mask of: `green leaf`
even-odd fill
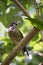
[[[37,19],[33,18],[35,19],[31,18],[28,18],[33,25],[34,26],[38,27],[38,28],[43,30],[43,21],[41,21]]]

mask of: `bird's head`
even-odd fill
[[[11,31],[17,28],[15,27],[20,23],[16,22],[11,22],[9,27],[9,31]]]
[[[11,22],[10,24],[11,28],[13,26],[17,26],[18,24],[18,22]]]

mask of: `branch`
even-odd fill
[[[38,20],[39,18],[39,7],[37,5],[36,0],[34,0],[34,5],[36,12],[36,16]]]
[[[35,29],[32,29],[30,33],[28,33],[26,37],[22,39],[20,43],[14,48],[13,49],[6,58],[2,63],[1,65],[9,65],[12,60],[22,49],[34,36],[40,31],[36,29],[38,28],[33,28]]]
[[[26,10],[21,3],[17,0],[11,0],[16,3],[21,10],[23,11],[24,15],[26,15],[29,19],[30,17],[30,16]]]

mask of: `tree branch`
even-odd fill
[[[17,0],[11,0],[16,3],[21,10],[23,11],[24,15],[26,15],[29,19],[30,17],[30,16],[26,10],[21,3]]]
[[[34,36],[40,31],[36,29],[38,28],[33,28],[35,29],[32,29],[30,33],[28,33],[26,37],[22,39],[20,43],[14,48],[13,49],[6,58],[2,63],[1,65],[9,65],[12,60],[22,49]]]

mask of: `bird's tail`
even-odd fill
[[[28,48],[24,47],[23,49],[23,53],[25,58],[25,62],[27,62],[27,63],[31,61],[32,60],[32,56],[28,50]]]
[[[29,56],[28,49],[25,47],[22,49],[23,55],[28,56]]]

